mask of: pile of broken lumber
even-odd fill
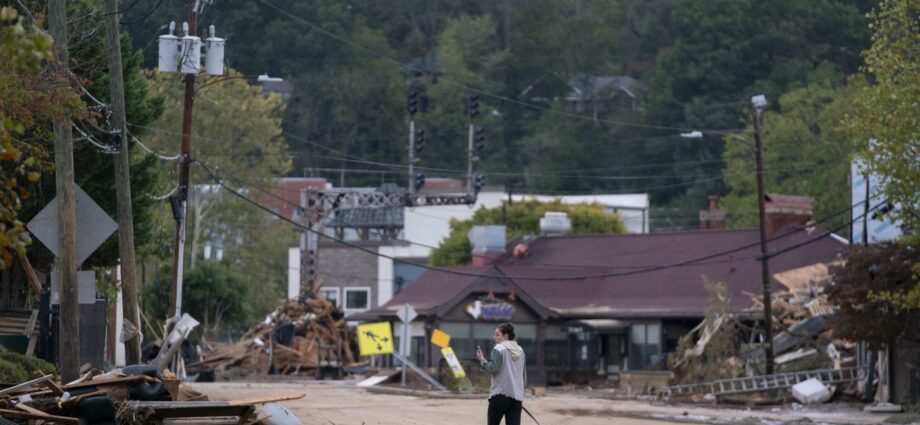
[[[312,372],[322,366],[345,367],[355,366],[359,359],[358,355],[356,334],[350,330],[342,314],[331,301],[319,298],[306,300],[302,303],[295,300],[288,300],[281,304],[261,323],[249,329],[236,344],[209,343],[201,361],[191,364],[189,368],[204,367],[219,371],[235,367],[258,373],[267,373],[273,368],[279,374],[303,374]]]
[[[834,338],[827,324],[827,320],[837,309],[828,300],[827,290],[831,279],[828,269],[829,264],[819,263],[812,265],[779,273],[773,275],[787,290],[772,292],[772,311],[773,327],[778,330],[774,339],[774,348],[777,365],[791,364],[807,358],[823,358],[832,363],[820,365],[829,368],[838,368],[855,366],[855,343]],[[762,295],[748,293],[753,303],[748,311],[754,313],[762,312],[764,303]],[[747,358],[762,358],[762,351],[749,352]]]
[[[87,371],[81,378],[66,384],[56,382],[53,375],[42,375],[35,379],[4,388],[0,385],[0,423],[42,423],[104,425],[119,423],[142,425],[163,423],[164,419],[192,419],[207,423],[272,424],[258,405],[304,397],[303,393],[230,401],[209,401],[206,395],[197,392],[187,385],[179,382],[176,376],[167,370],[157,374],[155,366],[135,365],[105,373],[95,370]],[[219,419],[225,422],[214,422]]]

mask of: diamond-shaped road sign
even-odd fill
[[[117,223],[80,188],[74,184],[75,195],[76,235],[76,259],[78,268],[117,228]],[[56,197],[44,207],[25,227],[57,257],[60,250],[58,200]]]
[[[417,317],[417,313],[413,307],[409,304],[404,304],[397,313],[397,317],[404,323],[409,323],[413,321]]]

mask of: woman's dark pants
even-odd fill
[[[522,402],[501,394],[497,394],[489,399],[488,414],[488,425],[499,425],[503,416],[505,419],[505,425],[520,425],[521,421],[522,406]]]

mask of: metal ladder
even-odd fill
[[[737,394],[789,388],[808,379],[815,378],[825,384],[836,384],[857,381],[867,376],[868,367],[850,367],[837,369],[823,369],[736,378],[718,380],[702,383],[671,386],[665,389],[665,395],[669,398],[673,395],[680,395],[696,393],[719,395]]]

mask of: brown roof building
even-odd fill
[[[731,311],[747,317],[752,303],[747,293],[762,292],[758,233],[757,229],[729,230],[711,229],[670,233],[601,235],[574,235],[541,237],[528,242],[525,248],[515,243],[488,265],[428,271],[383,306],[361,315],[366,319],[394,320],[399,307],[409,302],[419,314],[422,331],[414,330],[417,361],[430,365],[437,357],[427,342],[432,329],[439,328],[452,336],[451,344],[459,357],[472,357],[476,346],[491,347],[490,337],[498,321],[512,320],[518,328],[519,343],[527,349],[529,365],[546,371],[549,380],[570,380],[592,376],[614,377],[624,370],[663,369],[665,356],[676,348],[677,340],[700,322],[709,303],[704,280],[726,282],[731,298]],[[782,216],[770,215],[767,220],[782,219],[784,227],[775,226],[769,241],[769,252],[786,251],[769,259],[771,274],[834,260],[846,242],[817,227],[801,227],[810,217],[810,211],[798,211],[797,219],[791,219],[789,208],[780,209]],[[777,289],[783,288],[774,278],[771,284]]]

